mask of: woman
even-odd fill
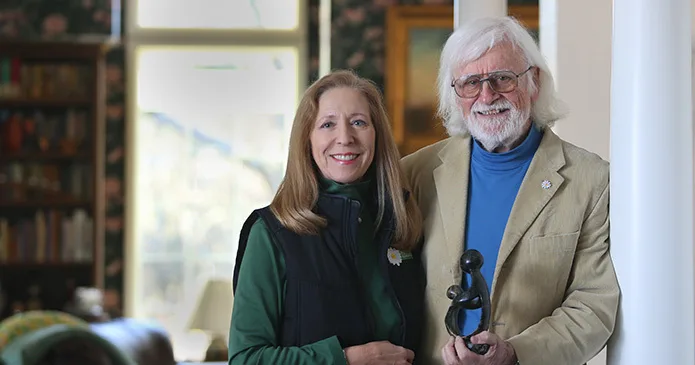
[[[229,364],[411,364],[420,335],[424,276],[416,248],[421,232],[421,217],[415,202],[410,198],[380,93],[373,83],[347,71],[337,71],[320,79],[306,91],[301,101],[292,127],[286,174],[270,206],[253,212],[242,229],[234,276],[235,298],[230,331]]]

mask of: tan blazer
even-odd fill
[[[619,290],[609,251],[609,164],[596,155],[563,141],[548,128],[524,178],[510,214],[503,237],[497,262],[486,262],[485,265],[496,265],[491,286],[491,331],[512,343],[521,365],[577,365],[585,363],[601,350],[613,331],[618,304]],[[449,338],[444,323],[444,317],[451,301],[446,297],[446,290],[451,285],[460,283],[462,274],[459,265],[465,234],[471,137],[452,137],[422,149],[404,158],[402,164],[424,217],[424,240],[423,257],[427,278],[424,343],[416,357],[425,364],[441,364],[441,349]]]

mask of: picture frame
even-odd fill
[[[440,52],[446,40],[453,30],[454,6],[436,5],[397,5],[388,8],[386,18],[385,101],[391,122],[394,137],[402,156],[448,137],[440,119],[436,116],[437,102],[437,87],[436,83]],[[538,5],[510,5],[507,12],[516,18],[525,26],[530,29],[533,36],[538,40]]]

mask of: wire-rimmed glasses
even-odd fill
[[[466,77],[453,80],[451,84],[456,94],[462,98],[473,98],[478,96],[482,89],[483,83],[487,81],[492,90],[498,93],[507,93],[515,90],[518,85],[518,78],[533,68],[535,66],[529,66],[526,70],[518,74],[508,70],[500,71],[496,71],[488,73],[486,78],[483,78],[483,75],[471,75]]]

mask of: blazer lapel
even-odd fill
[[[565,164],[562,142],[550,128],[546,128],[542,139],[523,180],[509,216],[501,244],[491,287],[493,294],[500,270],[519,241],[565,180],[557,171]]]
[[[467,205],[470,156],[470,147],[471,139],[469,135],[464,137],[453,137],[450,142],[438,153],[442,164],[435,168],[433,172],[442,223],[446,239],[447,255],[450,259],[449,263],[453,270],[455,283],[461,281],[461,272],[459,261],[463,250]]]

